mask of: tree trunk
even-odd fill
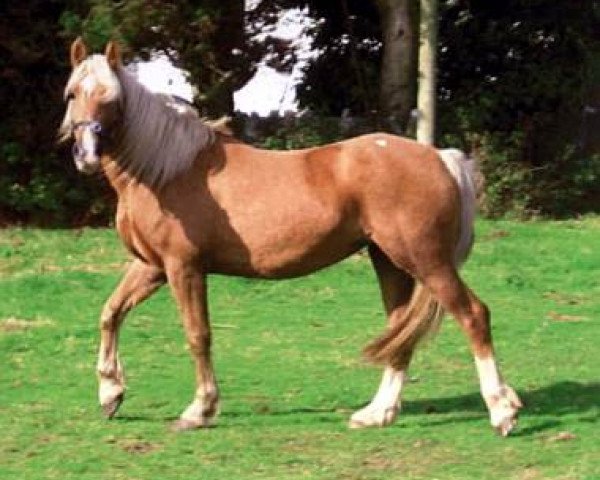
[[[415,26],[418,12],[416,0],[377,0],[381,24],[383,44],[383,51],[381,67],[380,102],[380,108],[391,130],[396,133],[406,133],[411,112],[415,104],[416,82],[417,37]]]
[[[438,9],[437,0],[421,0],[420,17],[419,50],[418,71],[417,118],[416,140],[420,142],[433,145],[435,141],[436,97],[437,29],[437,17]]]
[[[191,55],[188,61],[195,62],[187,68],[194,77],[194,83],[199,91],[194,101],[204,116],[215,118],[225,115],[231,115],[234,111],[233,93],[251,78],[253,70],[240,52],[244,52],[245,46],[244,17],[244,0],[204,0],[200,2],[191,2],[200,4],[211,13],[213,24],[209,24],[206,30],[215,29],[207,37],[206,53],[199,55],[205,57],[203,62],[198,62],[198,49],[191,48]]]

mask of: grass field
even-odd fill
[[[62,231],[11,229],[0,232],[0,479],[363,479],[600,479],[600,217],[575,221],[518,223],[479,221],[476,247],[463,275],[492,309],[495,340],[504,373],[527,404],[515,434],[506,440],[496,436],[490,428],[466,341],[453,321],[447,319],[439,335],[416,354],[404,397],[403,412],[395,425],[387,429],[347,430],[346,423],[351,412],[369,400],[379,382],[380,369],[362,363],[359,349],[383,329],[383,317],[374,275],[365,256],[357,256],[308,278],[278,282],[265,282],[219,277],[211,278],[210,299],[215,341],[215,362],[222,395],[221,414],[215,429],[174,434],[167,427],[193,397],[193,373],[176,310],[166,288],[130,314],[122,330],[121,349],[128,385],[127,398],[116,418],[105,422],[97,405],[95,371],[98,314],[128,261],[113,230]]]

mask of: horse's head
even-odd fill
[[[121,66],[121,56],[117,45],[113,41],[107,44],[104,55],[87,55],[87,49],[80,37],[71,44],[70,58],[73,70],[65,88],[64,96],[67,103],[67,109],[60,130],[61,140],[73,139],[73,158],[78,171],[90,174],[99,170],[102,151],[110,141],[111,130],[119,116],[119,102],[121,90],[117,73]]]

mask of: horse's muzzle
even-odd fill
[[[98,171],[100,164],[100,149],[96,148],[94,152],[90,152],[75,142],[72,147],[72,156],[75,164],[78,171],[84,174],[92,174]]]

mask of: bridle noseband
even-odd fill
[[[73,135],[77,129],[81,127],[89,127],[94,134],[101,136],[103,132],[103,128],[100,122],[95,120],[83,120],[85,121],[74,122],[71,126],[71,131]]]
[[[95,120],[82,120],[84,121],[73,122],[71,126],[71,131],[73,138],[75,133],[79,128],[86,127],[90,129],[93,134],[97,135],[101,139],[103,135],[104,131],[102,125],[99,121]],[[72,147],[72,154],[74,158],[79,158],[85,154],[85,150],[75,141]],[[97,145],[98,154],[100,154],[101,148],[100,141]]]

